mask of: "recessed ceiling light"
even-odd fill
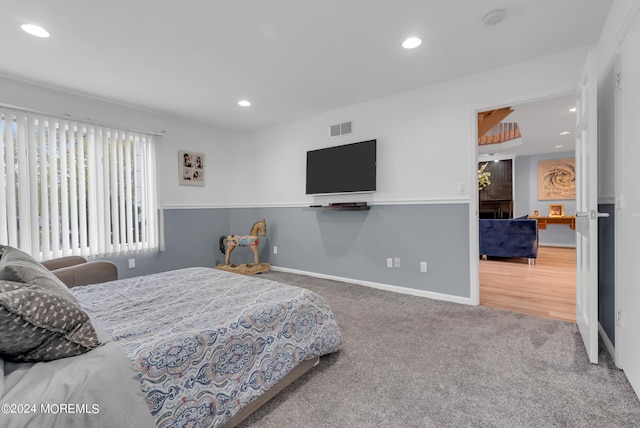
[[[491,26],[498,24],[499,23],[504,19],[505,15],[505,11],[503,10],[494,10],[490,12],[483,18],[484,25]]]
[[[569,131],[563,131],[558,135],[567,135],[572,133]]]
[[[576,112],[577,108],[576,110],[576,107],[573,107],[568,110],[570,112]]]
[[[251,102],[247,100],[242,100],[238,102],[238,105],[243,107],[247,107],[251,105]]]
[[[563,145],[556,145],[553,147],[558,148],[562,148],[565,146]]]
[[[421,39],[420,39],[416,37],[408,37],[402,44],[403,48],[408,49],[413,49],[417,47],[422,43]]]
[[[37,37],[46,38],[50,36],[49,32],[47,31],[43,28],[39,26],[32,24],[23,24],[21,27],[23,31],[27,32],[27,33]]]

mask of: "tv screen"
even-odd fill
[[[307,152],[306,185],[306,194],[321,194],[355,192],[372,192],[376,190],[376,139],[361,142],[315,150]]]

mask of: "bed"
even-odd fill
[[[7,405],[13,406],[14,413],[0,413],[0,426],[17,427],[32,425],[47,426],[209,427],[234,426],[282,388],[316,364],[320,356],[337,351],[341,345],[341,336],[334,315],[322,297],[310,291],[257,277],[249,277],[209,268],[188,268],[174,271],[71,288],[71,292],[97,332],[101,344],[81,354],[49,361],[30,362],[0,361],[3,382],[0,386],[2,410]],[[17,404],[36,405],[36,412],[18,413]],[[70,404],[63,411],[51,414],[61,404]],[[0,259],[0,284],[2,280],[2,255]],[[52,403],[57,404],[55,409],[45,408]]]

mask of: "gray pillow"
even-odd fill
[[[5,381],[4,370],[4,361],[1,357],[0,360],[0,397],[3,397],[4,393],[4,385]]]
[[[50,271],[26,253],[12,247],[6,246],[0,246],[0,279],[11,281],[38,285],[53,292],[58,294],[67,299],[77,303],[78,301],[65,284],[61,281]]]
[[[48,361],[82,354],[99,346],[100,342],[88,316],[76,302],[66,299],[55,292],[35,284],[27,284],[0,280],[0,357],[17,362],[40,361]]]

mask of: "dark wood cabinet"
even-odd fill
[[[479,191],[479,218],[513,218],[513,162],[510,158],[506,160],[479,162],[478,169],[484,164],[487,163],[485,170],[491,173],[490,180],[492,184]]]

